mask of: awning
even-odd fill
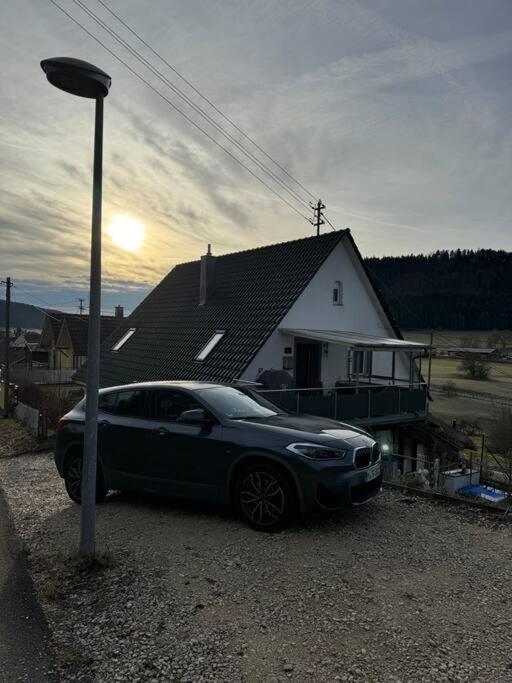
[[[392,338],[388,338],[371,335],[363,333],[328,330],[294,329],[284,328],[279,328],[280,332],[294,336],[309,339],[330,343],[343,345],[358,349],[380,351],[384,350],[419,351],[429,348],[429,344],[425,344]]]

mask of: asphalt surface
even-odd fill
[[[36,597],[34,587],[28,571],[27,560],[16,535],[2,490],[0,488],[0,683],[45,683],[57,681],[54,654],[47,623]]]

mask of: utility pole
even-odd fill
[[[4,381],[4,419],[9,417],[9,367],[10,359],[9,355],[10,349],[10,314],[11,294],[12,282],[10,277],[6,277],[6,281],[2,281],[2,284],[5,284],[6,288],[5,313],[5,358]]]
[[[327,207],[323,204],[320,198],[316,204],[309,203],[312,209],[313,209],[314,217],[313,219],[308,219],[310,223],[316,227],[317,231],[317,236],[320,235],[320,226],[325,224],[322,211]]]
[[[82,316],[84,309],[84,304],[83,306],[84,300],[83,298],[80,298],[78,299],[79,303],[79,315]]]
[[[429,355],[428,366],[428,370],[427,389],[430,390],[431,380],[432,355],[434,332],[435,331],[431,330],[430,337]]]

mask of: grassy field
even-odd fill
[[[500,347],[504,344],[508,346],[512,347],[512,330],[448,330],[444,331],[434,331],[434,346],[439,348],[453,346],[467,346],[471,343],[475,342],[477,347],[487,348],[496,347]],[[410,331],[402,331],[405,339],[425,343],[429,343],[430,339],[430,330],[412,330]]]
[[[461,358],[434,357],[432,361],[432,376],[431,383],[433,388],[440,387],[452,381],[458,391],[482,394],[482,398],[495,397],[497,401],[505,399],[512,400],[512,362],[491,362],[490,377],[486,380],[474,380],[467,377],[459,369]],[[488,432],[493,423],[503,417],[503,407],[491,400],[480,400],[459,395],[449,396],[433,391],[433,400],[430,406],[430,413],[449,422],[453,420],[475,422]],[[482,347],[499,346],[503,343],[512,347],[512,330],[498,331],[445,331],[434,334],[434,346],[438,348],[453,346],[477,346]],[[425,330],[405,331],[404,336],[407,340],[429,343],[430,331]],[[423,358],[422,363],[422,371],[426,380],[428,359]]]
[[[440,387],[448,382],[454,382],[457,388],[462,391],[489,394],[494,396],[512,400],[512,362],[501,362],[491,363],[490,377],[486,380],[476,380],[468,378],[459,369],[461,358],[435,357],[432,360],[432,371],[431,384],[435,387]],[[422,359],[422,372],[426,379],[428,364],[428,359]]]

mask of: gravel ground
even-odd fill
[[[10,457],[22,453],[27,453],[33,450],[37,447],[37,441],[35,437],[17,421],[13,419],[3,419],[0,416],[0,458]]]
[[[438,681],[512,681],[512,542],[509,525],[468,508],[450,507],[388,491],[372,504],[322,521],[312,521],[277,535],[257,534],[223,511],[151,497],[112,495],[98,510],[97,536],[104,557],[96,571],[86,571],[63,553],[76,548],[80,509],[69,501],[49,455],[38,455],[0,461],[0,482],[5,491],[20,534],[29,551],[35,582],[55,639],[64,681]]]

